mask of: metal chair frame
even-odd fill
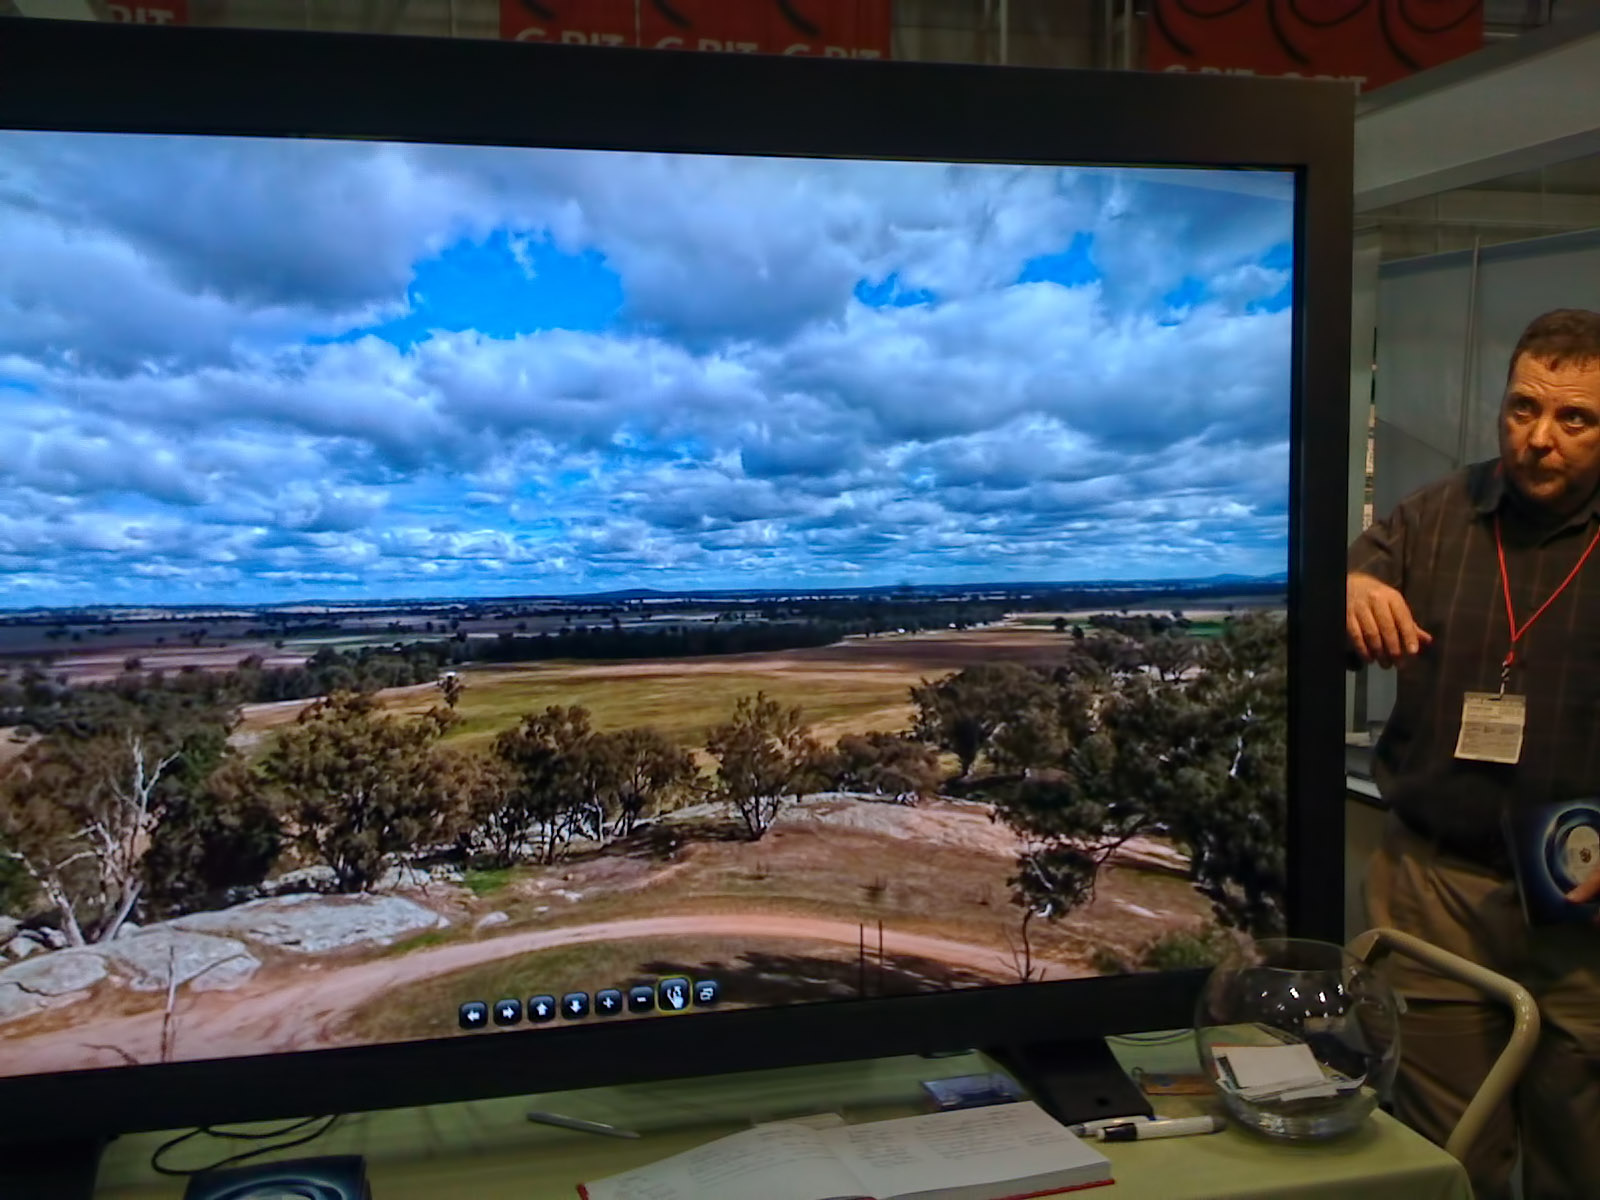
[[[1355,937],[1347,948],[1353,956],[1371,965],[1389,953],[1397,953],[1423,964],[1445,976],[1468,985],[1505,1004],[1512,1013],[1512,1029],[1506,1045],[1455,1126],[1445,1144],[1445,1150],[1460,1162],[1481,1133],[1491,1114],[1508,1097],[1536,1048],[1540,1031],[1540,1015],[1534,999],[1525,988],[1508,978],[1412,935],[1390,928],[1374,928]]]

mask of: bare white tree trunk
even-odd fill
[[[169,941],[168,966],[168,977],[161,1035],[160,1054],[160,1062],[172,1062],[176,1038],[174,1018],[177,983],[175,962],[176,952],[176,941]]]
[[[37,883],[52,906],[56,908],[63,923],[65,936],[71,946],[80,947],[87,943],[75,910],[75,905],[61,881],[60,872],[76,861],[93,857],[92,851],[81,851],[41,871],[25,854],[6,851],[3,856],[19,863],[27,874]]]
[[[130,762],[127,777],[114,773],[107,784],[112,799],[106,821],[98,824],[93,830],[102,848],[102,879],[113,911],[98,932],[97,941],[111,940],[127,920],[143,891],[138,869],[157,820],[151,808],[154,792],[166,772],[180,756],[177,752],[152,760],[142,736],[130,732],[125,739]]]

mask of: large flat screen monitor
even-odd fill
[[[1331,85],[9,24],[0,127],[0,1100],[21,1133],[166,1124],[396,1104],[830,1057],[1010,1044],[1185,1024],[1198,971],[1236,938],[1264,931],[1339,936],[1337,572],[1343,510],[1350,97]]]

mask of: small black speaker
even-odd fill
[[[366,1179],[363,1159],[359,1156],[348,1155],[298,1159],[236,1168],[209,1171],[193,1176],[185,1193],[185,1200],[371,1200],[371,1191]]]

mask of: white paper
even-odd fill
[[[790,1122],[764,1125],[643,1168],[585,1185],[590,1200],[805,1200],[894,1197],[1084,1170],[1087,1183],[1107,1176],[1105,1157],[1079,1140],[1032,1103],[1016,1103],[816,1131]]]
[[[1302,1100],[1335,1096],[1339,1094],[1341,1088],[1330,1082],[1300,1087],[1292,1087],[1285,1090],[1267,1089],[1253,1089],[1241,1093],[1246,1099],[1273,1100],[1281,1104]]]
[[[882,1197],[985,1184],[996,1180],[1021,1179],[1103,1163],[1103,1156],[1077,1139],[1030,1101],[858,1125],[824,1132],[820,1135],[859,1179],[865,1194]]]
[[[1516,694],[1469,693],[1465,695],[1455,758],[1503,764],[1516,764],[1520,758],[1526,720],[1525,697]]]
[[[1225,1059],[1235,1083],[1242,1088],[1291,1085],[1306,1082],[1320,1082],[1323,1078],[1321,1068],[1308,1046],[1302,1043],[1268,1046],[1242,1046],[1217,1048],[1216,1055]]]
[[[815,1200],[819,1197],[861,1195],[859,1185],[814,1131],[794,1124],[771,1124],[740,1133],[656,1163],[586,1185],[589,1200],[752,1200]]]

